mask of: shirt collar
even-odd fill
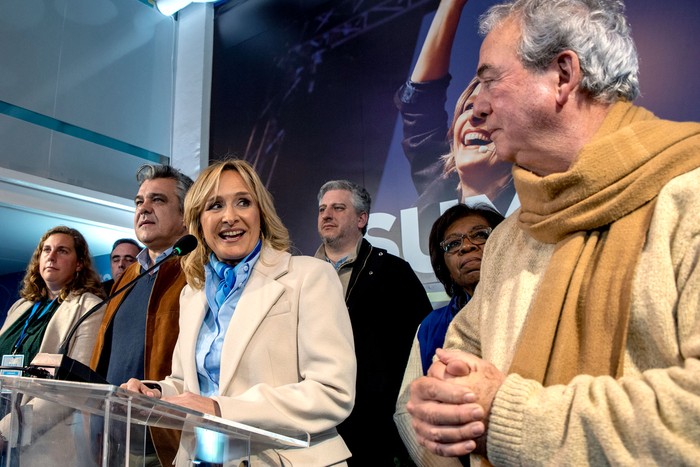
[[[325,248],[325,244],[321,244],[315,255],[316,258],[322,259],[326,261],[332,265],[337,271],[344,266],[349,265],[354,263],[357,258],[359,254],[362,243],[363,237],[361,237],[357,242],[355,250],[344,257],[339,259],[337,262],[333,262],[326,254]]]
[[[137,254],[136,259],[140,265],[143,270],[145,270],[152,266],[152,265],[148,248],[144,248]],[[165,257],[171,253],[173,249],[172,245],[171,247],[166,250],[156,257],[155,263],[160,262]],[[158,272],[159,267],[154,269],[153,273]]]

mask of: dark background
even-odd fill
[[[243,2],[231,1],[217,7],[216,14],[211,122],[211,159],[233,154],[253,162],[275,198],[275,204],[300,253],[313,254],[320,243],[316,232],[317,190],[328,179],[346,178],[364,185],[374,197],[373,213],[391,224],[391,228],[369,230],[368,238],[375,244],[407,258],[411,246],[402,244],[401,211],[412,207],[417,197],[400,144],[401,130],[392,95],[410,74],[437,2],[373,1],[308,1],[250,0]],[[640,77],[643,96],[637,102],[664,118],[700,121],[700,91],[696,83],[700,70],[696,45],[700,23],[700,3],[696,0],[661,2],[654,0],[627,0],[627,13],[641,57]],[[453,108],[455,100],[476,69],[480,39],[476,33],[477,16],[496,1],[471,1],[465,8],[453,53],[452,82],[447,109]],[[425,269],[425,264],[408,258],[415,270]]]
[[[420,25],[432,2],[428,2],[378,24],[382,14],[372,15],[372,8],[387,2],[363,2],[360,10],[353,10],[351,2],[294,2],[260,2],[256,8],[248,2],[240,7],[229,3],[217,10],[212,98],[211,154],[214,159],[232,153],[253,162],[275,197],[275,203],[298,248],[305,254],[312,254],[319,242],[316,230],[317,190],[328,179],[347,178],[364,185],[376,198],[391,144],[397,115],[392,99],[393,92],[404,80],[412,62]],[[248,29],[229,34],[233,22],[237,25],[248,25]],[[242,10],[251,21],[241,18]]]

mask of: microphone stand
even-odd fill
[[[133,279],[94,306],[84,314],[82,315],[71,329],[59,348],[58,353],[66,355],[70,341],[80,325],[88,318],[97,311],[104,305],[123,292],[128,288],[132,287],[137,281],[161,265],[165,261],[175,254],[174,250],[170,254],[157,263],[142,272]]]
[[[107,303],[127,289],[133,286],[136,282],[154,269],[162,264],[162,262],[171,257],[172,253],[160,261],[139,274],[138,276],[98,303],[81,316],[72,327],[66,337],[61,344],[56,354],[42,353],[37,354],[28,367],[36,367],[44,370],[34,374],[50,375],[49,378],[60,380],[67,380],[91,383],[108,384],[106,379],[88,366],[78,361],[67,356],[68,347],[72,338],[79,327],[84,321],[98,311]]]
[[[109,384],[107,380],[88,366],[67,356],[68,347],[72,338],[80,325],[89,317],[98,311],[108,302],[132,286],[140,279],[161,265],[165,261],[173,256],[183,256],[189,253],[196,247],[197,241],[193,235],[185,235],[176,242],[171,252],[160,261],[145,270],[90,309],[77,320],[61,344],[56,354],[40,353],[35,357],[27,368],[32,368],[28,373],[38,377],[48,377],[53,379],[105,384]]]

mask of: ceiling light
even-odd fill
[[[156,6],[159,11],[164,15],[171,16],[187,6],[192,3],[213,3],[219,0],[155,0]]]

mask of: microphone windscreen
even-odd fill
[[[195,249],[198,243],[196,237],[190,234],[188,234],[179,239],[173,246],[173,251],[175,255],[179,256],[183,256],[189,253]]]

